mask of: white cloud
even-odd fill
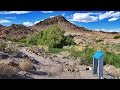
[[[40,22],[41,21],[35,21],[34,24],[36,24]]]
[[[73,13],[72,19],[69,20],[71,21],[84,22],[93,22],[97,21],[98,17],[96,16],[91,15],[91,13],[75,13],[74,15]],[[93,14],[93,13],[92,12],[92,14]]]
[[[113,13],[110,15],[113,17],[120,17],[120,12],[118,11]]]
[[[69,15],[71,16],[67,16],[67,19],[69,19],[73,17],[73,15]]]
[[[51,18],[55,16],[50,16],[50,18]]]
[[[27,21],[22,23],[24,24],[22,25],[28,26],[32,26],[40,22],[41,21],[29,22],[31,21]]]
[[[115,29],[108,30],[106,31],[113,32],[120,32],[120,28]]]
[[[110,30],[106,29],[105,31],[112,32],[120,32],[120,28],[115,28],[117,29],[108,29]]]
[[[99,31],[107,31],[107,29],[102,28],[100,29],[94,29],[92,30]]]
[[[101,20],[108,19],[109,22],[110,20],[110,22],[118,20],[120,17],[120,12],[118,11],[105,11],[107,12],[103,12],[95,13],[97,12],[93,13],[95,12],[89,12],[85,13],[87,12],[77,13],[72,14],[74,15],[67,16],[67,19],[70,21],[83,22],[87,23],[90,22],[95,22]]]
[[[120,32],[120,28],[112,29],[108,29],[103,28],[99,29],[92,29],[96,31],[100,31],[111,32]]]
[[[26,21],[28,22],[23,22],[23,25],[28,26],[32,26],[34,24],[32,22]]]
[[[0,11],[0,14],[23,14],[30,13],[30,11]]]
[[[111,17],[111,14],[115,12],[113,11],[108,11],[104,13],[101,13],[99,16],[99,20],[101,20]]]
[[[107,20],[110,21],[115,21],[120,18],[120,12],[118,11],[114,12],[116,11],[107,11],[109,12],[101,13],[99,16],[99,20],[104,20],[102,19],[111,18]]]
[[[43,13],[53,13],[55,11],[40,11]]]
[[[10,23],[11,21],[4,19],[0,19],[0,24],[6,23]]]
[[[65,16],[65,13],[63,13],[62,16]]]
[[[115,21],[119,19],[120,18],[113,17],[115,18],[111,18],[107,20],[110,22]]]

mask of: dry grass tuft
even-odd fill
[[[20,63],[19,61],[19,67],[24,71],[28,71],[32,69],[33,69],[33,65],[31,61],[26,59],[24,61],[23,59]]]
[[[9,77],[13,77],[11,76],[15,75],[20,71],[18,67],[15,67],[4,63],[0,63],[0,77],[7,77],[5,78]]]
[[[104,70],[106,71],[111,75],[115,77],[120,77],[120,68],[116,68],[116,67],[112,65],[108,65],[108,64],[104,66]]]

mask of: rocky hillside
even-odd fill
[[[55,17],[44,19],[46,20],[40,21],[40,22],[33,26],[31,27],[38,30],[40,30],[44,28],[48,27],[52,25],[55,25],[56,24],[62,28],[66,31],[65,35],[70,35],[70,34],[74,36],[75,36],[75,40],[77,40],[76,43],[86,43],[86,41],[89,45],[89,41],[91,43],[95,43],[97,38],[97,40],[100,39],[108,39],[105,41],[109,41],[107,42],[111,41],[111,38],[112,40],[114,36],[120,35],[120,33],[116,32],[112,32],[96,31],[90,30],[86,28],[82,27],[80,27],[72,23],[67,20],[62,16],[55,16]],[[120,41],[118,41],[116,42],[120,42]]]
[[[18,39],[26,37],[32,34],[35,30],[32,29],[21,24],[12,24],[12,25],[7,27],[7,26],[0,25],[0,38],[9,39]]]
[[[27,27],[21,24],[13,24],[10,26],[6,26],[0,25],[0,38],[14,39],[18,39],[26,37],[34,33],[35,32],[51,26],[56,24],[65,30],[67,32],[64,34],[68,35],[70,34],[76,37],[75,39],[79,40],[76,42],[80,43],[80,42],[85,40],[91,41],[92,39],[92,43],[96,38],[99,39],[109,39],[109,40],[106,41],[111,41],[110,39],[114,39],[113,38],[114,36],[119,35],[120,35],[120,33],[114,32],[108,32],[98,31],[88,30],[87,28],[81,27],[78,26],[72,23],[67,20],[62,16],[56,16],[54,17],[45,19],[45,20],[39,22],[33,26]],[[86,42],[88,41],[84,41]]]
[[[56,16],[54,17],[45,19],[44,21],[41,21],[35,25],[33,27],[39,30],[43,28],[45,28],[52,25],[56,24],[65,29],[65,31],[71,30],[70,31],[72,30],[77,31],[75,30],[79,31],[80,30],[84,31],[89,30],[83,27],[79,27],[72,23],[71,23],[68,21],[62,16]]]

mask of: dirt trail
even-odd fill
[[[50,64],[55,65],[55,63],[50,61],[51,60],[44,59],[43,57],[36,55],[36,54],[29,51],[26,51],[28,50],[24,47],[25,48],[20,48],[19,51],[27,55],[28,55],[28,56],[33,58],[39,62],[44,65],[52,65]]]
[[[97,75],[93,75],[91,70],[86,70],[87,66],[83,65],[80,65],[79,67],[79,71],[74,72],[70,72],[62,71],[61,68],[55,66],[59,66],[61,64],[58,64],[48,59],[46,59],[41,56],[39,56],[27,50],[27,48],[23,47],[24,48],[20,48],[19,51],[27,55],[29,56],[27,57],[31,57],[38,61],[40,64],[38,67],[42,68],[40,69],[38,69],[37,72],[33,72],[38,74],[31,74],[32,78],[37,79],[98,79],[98,76]],[[48,75],[44,73],[47,72],[51,72],[49,71],[55,72],[59,71],[61,73],[58,75]],[[108,73],[104,71],[104,75],[103,77],[107,79],[111,79],[112,78],[111,76],[107,74]],[[57,69],[56,71],[54,70]],[[47,67],[44,67],[45,66]]]

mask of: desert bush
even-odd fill
[[[81,60],[82,64],[86,64],[87,65],[92,64],[93,57],[92,57],[97,50],[95,49],[97,48],[92,47],[94,48],[87,48],[89,47],[86,48],[82,51],[78,51],[73,47],[74,48],[70,49],[71,56],[75,58],[75,59],[79,57],[81,58]],[[104,52],[104,62],[107,64],[113,65],[119,68],[120,68],[120,54],[115,54],[117,53],[107,51],[107,49],[108,48],[104,47],[100,49]]]
[[[61,53],[59,52],[64,51],[64,49],[60,48],[49,48],[48,52],[51,53]]]
[[[54,53],[59,53],[63,51],[63,52],[68,51],[70,52],[70,56],[76,59],[79,57],[81,58],[81,64],[89,65],[92,64],[93,57],[92,57],[94,54],[98,49],[97,49],[93,47],[94,48],[90,47],[92,48],[87,47],[83,50],[81,51],[77,50],[74,46],[68,49],[54,48],[49,48],[49,52]],[[119,68],[120,68],[120,54],[117,54],[113,52],[109,52],[106,47],[102,47],[101,49],[104,53],[104,62],[107,64],[113,65]]]
[[[20,63],[19,61],[19,67],[22,68],[20,69],[24,71],[28,71],[32,69],[33,69],[33,65],[31,61],[26,59],[24,61],[23,59]]]
[[[17,51],[15,48],[11,47],[6,47],[5,50],[7,53],[12,54]]]
[[[69,36],[64,36],[65,31],[58,26],[56,25],[54,25],[50,27],[38,32],[39,33],[35,33],[32,37],[27,38],[26,41],[27,44],[36,45],[46,45],[51,48],[61,48],[66,45],[69,45],[74,44],[73,39],[73,37]]]
[[[77,59],[77,57],[81,57],[82,52],[80,51],[71,50],[70,54],[72,54],[70,55]]]
[[[11,41],[16,42],[18,42],[20,40],[13,38],[12,37]]]
[[[93,63],[90,62],[93,60],[89,61],[88,59],[84,58],[80,58],[80,62],[81,60],[80,64],[83,65],[88,65],[88,66]]]
[[[115,36],[112,38],[117,39],[119,39],[120,37],[120,36]]]
[[[3,63],[0,63],[0,77],[8,78],[12,77],[12,76],[17,74],[19,72],[19,68]]]
[[[64,36],[64,39],[62,43],[63,43],[63,46],[66,46],[75,45],[75,43],[72,36],[70,35],[68,36]]]
[[[5,51],[5,49],[7,45],[5,42],[0,42],[0,51]]]
[[[114,44],[114,46],[113,44],[111,48],[117,52],[120,52],[120,44]]]
[[[120,68],[120,55],[119,54],[115,54],[113,51],[113,53],[109,52],[105,52],[105,58],[104,59],[107,64],[113,65],[119,68]]]
[[[92,64],[92,57],[95,51],[95,49],[94,48],[90,48],[86,47],[83,51],[75,50],[77,49],[73,47],[73,48],[70,49],[70,53],[72,58],[73,56],[76,60],[79,56],[81,59],[81,64],[89,65]]]
[[[98,43],[104,41],[101,39],[97,39],[96,42]]]

